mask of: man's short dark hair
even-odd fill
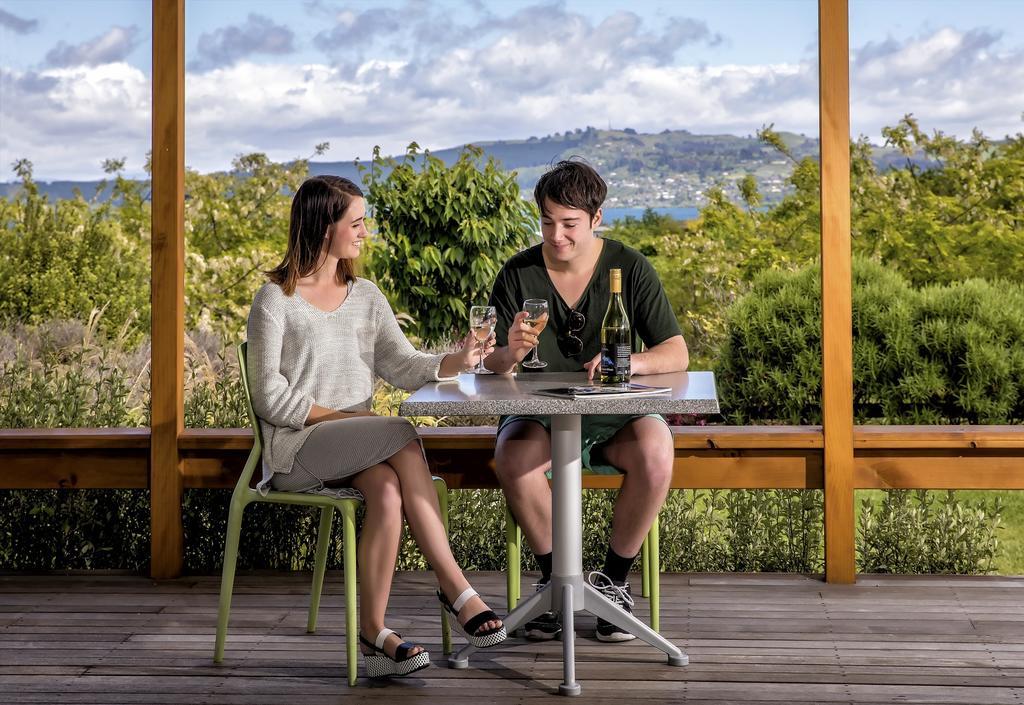
[[[543,215],[545,199],[566,207],[587,211],[592,220],[601,207],[607,195],[607,185],[598,173],[587,163],[577,160],[563,160],[554,165],[550,170],[543,174],[535,186],[534,195],[536,202]]]

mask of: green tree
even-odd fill
[[[89,320],[97,309],[104,310],[103,322],[114,331],[137,319],[140,325],[149,327],[149,290],[148,283],[149,227],[140,228],[135,208],[148,212],[141,205],[145,184],[124,179],[117,175],[111,199],[99,199],[100,193],[108,184],[103,184],[90,201],[79,193],[74,198],[52,201],[41,193],[33,179],[31,162],[19,159],[13,166],[22,183],[19,192],[12,198],[0,198],[0,323],[9,326],[15,323],[36,324],[55,319]],[[107,163],[108,173],[120,167],[120,162]],[[132,217],[122,220],[121,212]]]
[[[465,331],[469,305],[486,302],[497,271],[509,257],[530,244],[538,228],[538,213],[534,204],[521,198],[515,172],[504,172],[491,157],[482,165],[483,150],[468,145],[451,167],[412,143],[402,161],[381,158],[378,147],[363,180],[368,184],[368,201],[380,235],[370,252],[369,271],[397,309],[412,316],[411,330],[425,345],[438,345]]]
[[[883,129],[887,147],[897,148],[906,158],[905,165],[881,170],[876,166],[875,149],[863,137],[851,144],[851,229],[853,250],[899,271],[915,285],[948,283],[974,277],[1024,280],[1024,133],[995,144],[976,129],[969,140],[960,140],[937,131],[928,136],[913,116],[908,114],[896,126]],[[794,190],[772,209],[762,213],[749,208],[745,212],[712,198],[700,218],[714,237],[739,244],[761,243],[744,269],[747,280],[762,269],[804,265],[817,259],[820,248],[820,168],[812,158],[796,160],[779,134],[770,125],[757,132],[761,140],[795,162],[789,181]],[[753,184],[740,185],[748,206],[760,197]]]
[[[186,305],[186,328],[214,331],[225,340],[238,340],[243,334],[249,308],[256,290],[266,281],[262,273],[278,264],[286,251],[291,197],[308,174],[308,159],[298,159],[288,163],[274,163],[262,152],[237,156],[231,171],[208,174],[186,172]],[[315,147],[315,155],[323,154],[329,146],[325,143]]]

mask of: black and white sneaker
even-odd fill
[[[634,601],[631,595],[629,583],[613,581],[600,571],[593,571],[588,575],[588,580],[593,587],[598,590],[618,607],[631,615]],[[633,640],[636,636],[613,624],[599,617],[597,621],[596,638],[603,642],[621,642]]]
[[[543,641],[555,639],[561,634],[562,628],[561,617],[560,612],[548,611],[531,620],[524,625],[524,632],[526,639],[533,640]],[[538,591],[544,588],[548,583],[550,579],[534,584],[534,588]]]

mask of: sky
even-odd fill
[[[330,142],[326,160],[367,158],[376,144],[386,153],[401,153],[411,140],[433,150],[481,140],[524,139],[587,126],[749,135],[765,124],[813,136],[818,134],[816,4],[815,0],[188,0],[186,6],[186,164],[202,172],[228,168],[234,156],[259,150],[278,160],[310,156],[316,143]],[[96,179],[106,158],[126,158],[126,173],[140,175],[150,143],[151,3],[147,0],[0,0],[0,181],[12,178],[9,168],[14,159],[29,158],[39,179]],[[850,0],[852,136],[865,135],[879,144],[881,129],[912,112],[925,128],[968,137],[975,126],[995,138],[1024,131],[1024,0]]]

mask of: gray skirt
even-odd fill
[[[327,421],[318,424],[298,450],[290,473],[275,473],[271,480],[271,488],[280,491],[309,492],[329,486],[337,487],[346,485],[349,478],[389,458],[418,436],[415,428],[406,418],[386,416],[369,416]]]

